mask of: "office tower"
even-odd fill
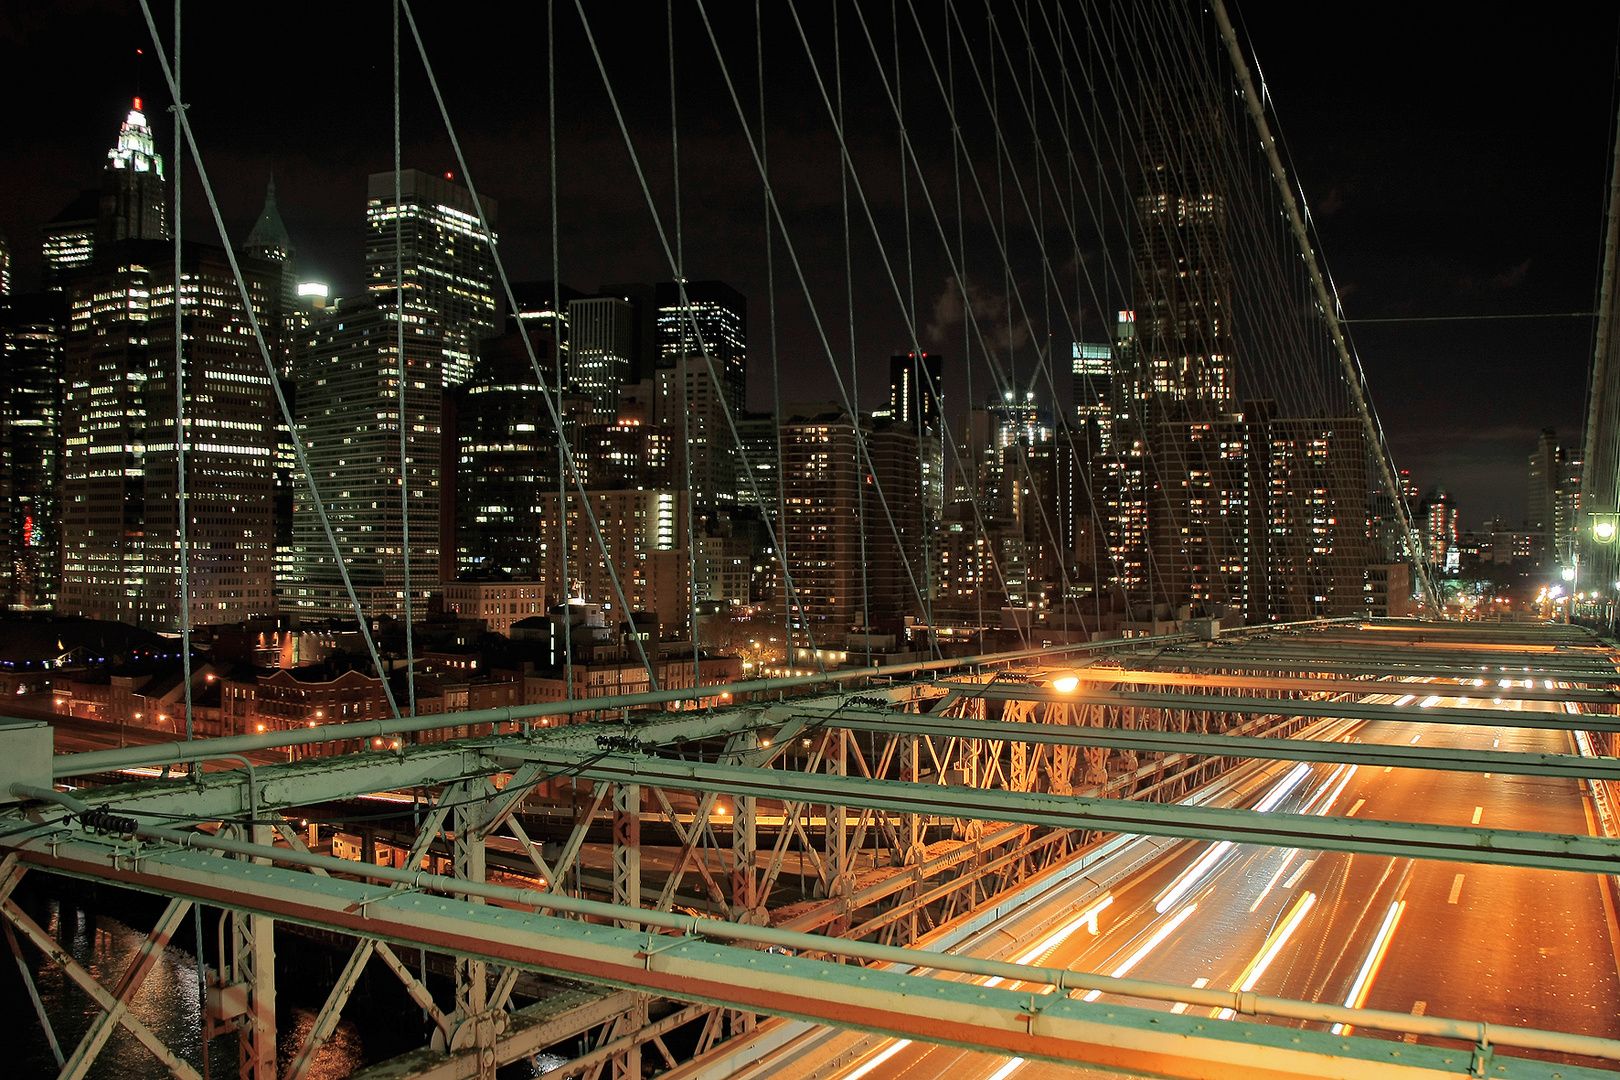
[[[675,282],[660,282],[656,288],[658,351],[659,367],[673,367],[686,358],[707,354],[728,383],[727,405],[735,415],[746,408],[747,372],[747,304],[744,296],[725,282],[711,280],[685,282],[686,307],[682,306],[679,285]]]
[[[1221,173],[1223,130],[1219,109],[1206,92],[1183,86],[1152,94],[1145,104],[1139,149],[1143,163],[1136,202],[1138,230],[1134,253],[1136,346],[1147,390],[1168,414],[1201,417],[1235,412],[1231,326],[1233,274],[1228,251],[1226,197]]]
[[[620,387],[632,381],[634,343],[635,305],[614,295],[573,300],[568,303],[568,325],[569,333],[567,363],[569,388],[591,401],[603,416],[614,416]]]
[[[1073,346],[1071,388],[1074,410],[1075,435],[1080,446],[1089,448],[1093,452],[1108,453],[1111,448],[1114,423],[1115,397],[1114,350],[1110,344],[1075,342]]]
[[[501,300],[498,294],[493,254],[479,222],[470,192],[449,179],[409,168],[400,174],[401,204],[396,214],[394,172],[370,174],[366,212],[365,265],[369,292],[385,307],[394,305],[402,252],[404,304],[407,312],[432,312],[443,354],[439,372],[445,386],[458,386],[470,376],[477,341],[500,331]],[[497,201],[480,195],[484,214],[493,235],[497,222]]]
[[[481,342],[470,380],[452,392],[456,415],[455,552],[458,575],[497,569],[520,579],[535,579],[541,574],[540,549],[546,538],[536,494],[557,491],[561,466],[556,430],[520,332],[527,332],[545,373],[554,371],[556,345],[552,334],[553,320],[524,320],[520,312],[518,319],[508,319],[508,333]],[[452,508],[447,502],[442,511],[449,517]]]
[[[913,425],[896,420],[871,422],[866,438],[872,479],[866,486],[866,506],[868,598],[867,605],[871,626],[892,630],[908,615],[923,616],[934,586],[924,558],[931,517],[919,495],[923,487],[921,445]]]
[[[1580,450],[1565,450],[1558,469],[1554,503],[1554,550],[1559,566],[1574,566],[1578,548],[1581,519],[1581,486],[1583,463],[1579,458]]]
[[[1527,529],[1539,537],[1543,550],[1549,553],[1557,552],[1556,514],[1558,475],[1564,456],[1553,428],[1542,429],[1535,451],[1529,456],[1529,473],[1527,515]]]
[[[1143,163],[1136,196],[1137,232],[1133,254],[1134,312],[1121,315],[1115,363],[1115,448],[1095,482],[1118,502],[1110,545],[1117,567],[1141,563],[1141,573],[1119,573],[1130,600],[1172,615],[1184,607],[1227,616],[1247,610],[1249,577],[1248,531],[1251,518],[1247,430],[1237,410],[1231,331],[1233,273],[1228,252],[1226,198],[1221,173],[1223,129],[1218,105],[1196,88],[1177,86],[1151,90],[1144,103],[1139,149]],[[1140,522],[1129,517],[1138,503],[1145,516]],[[1136,536],[1148,550],[1133,551]]]
[[[440,476],[444,349],[436,316],[407,308],[404,337],[406,469],[410,538],[410,552],[404,552],[400,446],[398,320],[395,307],[373,295],[330,305],[318,314],[296,357],[297,419],[312,474],[365,614],[401,618],[405,615],[404,572],[408,556],[411,578],[410,617],[425,617],[428,595],[439,583]],[[287,579],[279,584],[283,608],[303,618],[355,617],[307,486],[300,484],[295,496],[294,539]]]
[[[738,503],[742,506],[756,507],[764,517],[774,522],[778,517],[781,491],[778,464],[776,416],[769,413],[742,413],[736,420],[741,447],[738,460]]]
[[[796,592],[791,603],[784,584],[775,590],[775,605],[801,645],[812,634],[819,645],[841,641],[846,631],[868,617],[870,626],[891,626],[908,615],[922,614],[919,592],[926,596],[928,577],[923,561],[924,510],[913,494],[920,484],[916,436],[890,421],[853,420],[839,403],[804,403],[788,407],[780,428],[784,517],[779,531]],[[874,469],[858,458],[857,438],[865,439]]]
[[[861,519],[858,494],[862,471],[857,464],[856,423],[841,406],[830,402],[788,408],[780,427],[783,499],[786,513],[779,530],[793,584],[793,595],[784,587],[776,589],[776,606],[798,645],[807,644],[811,635],[818,644],[838,641],[856,621],[862,605]]]
[[[722,403],[731,393],[723,376],[717,389],[708,365],[701,356],[689,356],[676,365],[656,371],[655,421],[671,428],[678,442],[678,453],[674,466],[677,486],[684,486],[689,472],[695,513],[736,502],[738,498],[738,459],[735,440]]]
[[[572,301],[583,298],[585,294],[567,285],[548,281],[513,282],[512,287],[517,310],[510,312],[505,334],[512,334],[511,318],[532,331],[539,331],[555,344],[555,349],[545,363],[546,385],[556,391],[566,385],[568,348],[568,306]]]
[[[153,135],[145,117],[141,98],[135,97],[133,107],[121,127],[116,144],[108,152],[103,174],[98,223],[95,239],[98,246],[126,239],[167,239],[170,235],[168,219],[168,190],[163,168],[163,159],[155,150]]]
[[[4,235],[0,233],[0,297],[9,296],[12,290],[12,256],[9,242]]]
[[[62,292],[73,276],[89,268],[94,254],[97,221],[100,213],[101,193],[97,187],[84,190],[49,222],[41,228],[42,284],[46,290]]]
[[[936,354],[890,356],[890,375],[889,414],[895,420],[916,429],[919,423],[925,429],[938,429],[941,410],[938,396],[943,390],[943,357]]]
[[[1265,570],[1251,586],[1251,621],[1289,622],[1315,618],[1350,617],[1368,609],[1367,566],[1378,561],[1369,528],[1368,459],[1364,429],[1357,418],[1324,418],[1306,419],[1267,417],[1263,403],[1247,403],[1244,414],[1254,426],[1253,446],[1263,511],[1251,525],[1251,563]]]
[[[52,609],[60,589],[62,520],[58,488],[61,446],[63,346],[67,323],[65,299],[58,292],[9,296],[0,308],[0,345],[6,377],[0,392],[0,446],[10,470],[8,495],[3,504],[9,517],[5,533],[6,563],[0,568],[7,605],[18,610]]]
[[[563,555],[567,555],[566,579],[570,596],[606,606],[612,623],[629,621],[613,584],[615,573],[630,612],[654,612],[665,635],[685,635],[690,621],[690,553],[687,543],[688,498],[684,491],[652,488],[614,491],[594,490],[586,494],[602,537],[599,544],[577,493],[567,494],[565,526],[559,527],[561,498],[557,490],[536,494],[543,525],[539,534],[541,570],[549,602],[561,602],[564,577]]]
[[[1457,569],[1452,563],[1458,538],[1458,509],[1443,486],[1436,484],[1418,505],[1415,526],[1419,530],[1425,556],[1432,565],[1444,569]]]
[[[173,303],[176,275],[171,246],[157,241],[124,241],[103,249],[105,269],[82,278],[69,289],[70,328],[65,352],[62,593],[59,611],[169,630],[178,629],[179,564]],[[186,401],[190,621],[195,625],[233,622],[274,611],[272,572],[274,454],[269,380],[223,249],[188,243],[179,274],[186,297],[183,387]],[[254,305],[261,315],[279,288],[275,267],[249,260],[243,267]]]
[[[280,267],[281,288],[274,299],[274,305],[267,315],[267,322],[274,324],[276,338],[281,342],[275,358],[280,375],[290,378],[299,317],[296,251],[280,214],[277,202],[275,180],[271,177],[267,185],[264,207],[242,246],[242,251],[247,255],[273,263]]]

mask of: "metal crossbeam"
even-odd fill
[[[865,711],[848,711],[813,719],[824,726],[860,731],[913,734],[934,737],[1001,739],[1053,745],[1095,746],[1124,750],[1175,752],[1261,759],[1541,776],[1620,781],[1620,759],[1392,745],[1175,732],[1062,724],[976,720],[969,718],[938,718],[920,714]]]
[[[993,685],[952,684],[960,696],[1002,701],[1037,701],[1058,704],[1101,705],[1242,714],[1254,714],[1431,723],[1593,731],[1620,731],[1620,717],[1589,713],[1575,714],[1462,707],[1419,708],[1375,703],[1172,693],[1093,690],[1081,688],[1066,693],[1030,686],[1008,687]]]
[[[504,749],[511,763],[533,760],[609,783],[636,782],[681,789],[870,809],[1109,832],[1133,833],[1335,851],[1602,873],[1620,873],[1620,839],[1249,811],[939,785],[673,761],[653,757],[585,756],[541,747]]]
[[[25,857],[65,872],[266,915],[281,920],[412,944],[449,954],[662,994],[672,998],[1026,1058],[1163,1075],[1176,1074],[1247,1080],[1288,1076],[1469,1076],[1470,1051],[1401,1044],[1398,1059],[1387,1041],[1243,1021],[1222,1021],[1106,1003],[1090,1003],[1061,994],[1050,997],[868,967],[844,965],[541,915],[505,907],[397,891],[173,848],[152,849],[140,860],[110,857],[106,845],[65,840],[54,853],[28,850]],[[1346,1010],[1264,997],[1120,982],[1117,988],[1179,994],[1195,1003],[1232,1002],[1246,1013],[1262,1011],[1332,1022]],[[1482,1024],[1357,1010],[1359,1023],[1473,1041],[1487,1033]],[[1604,1040],[1491,1027],[1493,1041],[1603,1056],[1620,1054],[1620,1046]],[[1101,977],[979,961],[970,966],[1082,990]],[[1607,1072],[1513,1058],[1513,1076],[1597,1080]],[[943,966],[943,957],[845,944],[842,948],[902,956],[919,966]],[[970,964],[966,958],[952,958],[952,968]],[[712,920],[691,919],[698,929]]]

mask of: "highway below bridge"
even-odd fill
[[[1182,635],[732,686],[733,708],[680,709],[680,692],[455,715],[478,734],[456,742],[412,742],[434,717],[53,755],[37,724],[6,728],[9,804],[0,815],[0,906],[24,972],[58,964],[101,1010],[77,1045],[62,1045],[63,1075],[84,1075],[116,1030],[181,1077],[200,1067],[157,1037],[139,1005],[140,985],[196,904],[228,913],[221,956],[210,956],[209,1037],[237,1041],[242,1077],[309,1076],[368,966],[398,978],[430,1019],[422,1051],[366,1068],[364,1077],[522,1076],[543,1052],[568,1076],[842,1080],[1133,1074],[1172,1076],[1602,1076],[1620,1069],[1620,936],[1615,925],[1618,670],[1615,653],[1586,632],[1560,625],[1378,622],[1266,627],[1205,641]],[[170,898],[128,972],[86,971],[11,896],[33,873],[66,874]],[[275,1020],[275,950],[301,947],[289,924],[354,943],[317,1019],[293,1044]],[[303,744],[386,739],[385,750],[229,768]],[[427,978],[400,958],[419,948],[453,959],[454,979]],[[193,762],[210,767],[180,778],[125,773]]]

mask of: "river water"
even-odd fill
[[[17,902],[105,987],[113,988],[146,937],[144,928],[155,922],[163,904],[151,898],[109,889],[83,890],[74,884],[30,874],[16,892]],[[419,1013],[386,971],[368,973],[356,990],[333,1037],[324,1045],[309,1074],[312,1080],[339,1080],[358,1068],[423,1044],[427,1035]],[[189,916],[132,1001],[131,1010],[160,1040],[202,1072],[199,989]],[[278,1056],[283,1069],[307,1032],[343,958],[278,931]],[[0,1062],[0,1076],[17,1080],[53,1077],[59,1072],[14,960],[0,955],[0,1008],[8,1018],[9,1062]],[[100,1010],[61,968],[49,962],[21,934],[17,935],[63,1053],[69,1056]],[[171,1074],[126,1028],[118,1027],[87,1075],[95,1080],[157,1080]],[[209,1071],[213,1078],[236,1077],[237,1040],[226,1034],[213,1041]],[[204,932],[212,952],[213,916],[212,912]]]

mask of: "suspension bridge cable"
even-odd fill
[[[508,302],[516,312],[518,307],[504,263],[475,186],[408,0],[400,0],[455,155],[474,205],[480,229],[487,243]],[[560,414],[545,381],[532,341],[526,333],[519,333],[542,390],[542,395],[564,451],[567,469],[574,478],[583,510],[590,524],[593,537],[600,551],[616,598],[628,619],[631,611],[609,548],[586,492],[583,479],[568,443]],[[660,689],[653,663],[641,639],[632,626],[631,637],[647,673],[651,690]]]
[[[412,589],[411,566],[413,555],[410,541],[409,490],[410,458],[407,451],[407,368],[405,346],[404,260],[402,234],[403,204],[401,142],[401,67],[399,43],[399,0],[394,0],[392,7],[393,96],[394,240],[396,252],[396,335],[400,476],[401,553],[403,566],[404,616],[407,666],[406,671],[409,715],[415,716],[417,704],[414,671],[414,597]]]
[[[688,592],[688,615],[695,689],[702,685],[698,644],[697,575],[696,569],[699,555],[696,539],[696,510],[693,495],[690,385],[687,369],[689,363],[687,350],[679,349],[677,374],[681,387],[684,468],[687,493]],[[666,0],[673,193],[673,218],[675,242],[674,274],[680,285],[683,320],[695,325],[695,315],[685,292],[685,273],[680,178],[679,135],[677,112],[675,29],[672,0]],[[706,432],[706,445],[712,445],[712,433]],[[723,388],[716,385],[715,392],[720,393]]]
[[[371,659],[379,675],[392,718],[399,719],[399,712],[374,641],[319,493],[297,425],[277,377],[277,371],[251,300],[250,294],[200,154],[194,132],[183,108],[175,113],[183,129],[228,262],[231,268],[246,317],[258,348],[283,418],[293,439],[295,454],[348,596]],[[167,58],[164,54],[148,0],[138,0],[173,102],[180,103],[180,94]]]
[[[557,393],[561,394],[564,383],[563,352],[564,346],[563,333],[566,326],[561,304],[557,134],[554,0],[547,0],[547,54],[550,209],[553,301],[552,310],[552,331]],[[561,426],[557,428],[558,444],[558,529],[559,563],[561,570],[560,605],[563,624],[565,691],[567,700],[574,699],[572,652],[572,609],[569,579],[569,550],[567,469]],[[519,333],[527,335],[519,320]]]
[[[593,32],[582,4],[576,0],[576,10],[580,17],[590,46],[612,106],[656,230],[668,261],[675,267],[675,255],[654,200],[637,152],[626,125]],[[714,365],[714,360],[702,337],[701,329],[693,317],[689,322],[689,328],[707,365],[712,383],[741,459],[757,506],[763,508],[765,504],[757,485],[757,481],[743,445],[727,395],[721,392],[722,380]],[[789,590],[790,600],[794,595],[794,588],[782,545],[775,531],[767,524],[768,532],[783,567],[784,580]],[[692,308],[683,280],[677,277],[679,307],[690,315]],[[732,97],[740,118],[744,116],[733,86]],[[817,655],[817,663],[824,675],[825,671],[811,635],[811,648]],[[767,184],[767,193],[773,207],[775,203]],[[752,139],[745,122],[744,129],[752,145]],[[789,254],[794,254],[789,241]],[[785,241],[787,236],[784,224],[783,232]],[[800,279],[804,285],[804,278],[801,270]],[[799,268],[795,255],[795,268]],[[807,299],[809,288],[805,285]]]
[[[845,408],[852,416],[857,448],[871,471],[870,478],[896,544],[900,551],[904,552],[904,544],[884,493],[882,485],[859,424],[858,411],[851,400],[849,391],[836,361],[836,356],[810,289],[807,276],[786,226],[786,222],[774,193],[767,184],[766,188],[767,200],[778,225],[781,229],[786,250],[798,280],[824,353],[827,359]],[[764,176],[762,160],[750,129],[727,64],[703,3],[699,0],[698,6],[729,92],[756,165]],[[920,596],[920,590],[908,560],[902,558],[901,563],[905,570],[914,594]],[[638,161],[626,133],[626,141],[631,150],[632,162]],[[823,86],[823,101],[829,102]],[[661,223],[658,231],[663,235]],[[665,239],[666,253],[669,244]],[[576,0],[577,7],[581,0]],[[803,35],[801,23],[801,40]]]
[[[763,16],[761,0],[755,0],[757,77],[759,94],[759,139],[760,171],[765,194],[763,199],[768,317],[772,379],[775,453],[776,463],[776,521],[771,533],[786,528],[785,464],[782,434],[783,420],[774,275],[773,226],[769,201],[765,59],[763,43]],[[790,595],[783,609],[786,615],[784,631],[788,636],[787,648],[791,657],[791,630],[794,618]],[[784,576],[788,573],[779,555],[778,564]],[[798,619],[803,620],[806,616],[800,606]],[[783,592],[791,592],[785,583]]]
[[[866,538],[864,485],[861,481],[861,455],[859,447],[861,428],[858,373],[859,359],[856,343],[852,245],[850,227],[848,177],[851,166],[847,149],[840,141],[840,203],[845,276],[845,295],[849,335],[851,420],[857,443],[855,455],[857,530],[860,551],[861,617],[867,667],[872,665],[869,568]],[[838,128],[843,127],[843,88],[841,39],[838,15],[839,0],[830,0],[831,22],[834,56]]]
[[[189,572],[191,557],[188,528],[190,511],[187,479],[184,338],[183,315],[183,246],[182,242],[183,132],[177,119],[175,131],[172,173],[174,177],[173,276],[176,469],[176,514],[179,555],[179,593],[178,597],[184,703],[185,738],[188,742],[194,738],[194,719],[191,650],[191,590]],[[180,94],[182,21],[181,0],[174,1],[173,55],[175,102],[169,109],[176,114],[185,107]]]

